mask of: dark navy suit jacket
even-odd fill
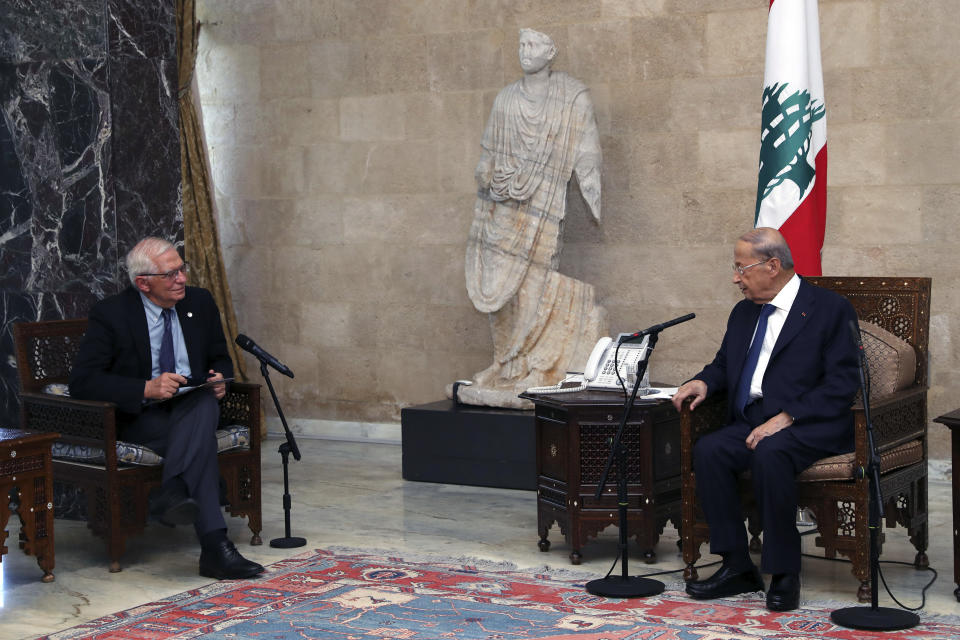
[[[115,402],[119,407],[121,420],[130,420],[141,412],[145,382],[153,377],[149,336],[144,307],[138,291],[131,286],[115,296],[108,297],[94,305],[89,314],[88,328],[71,372],[70,385],[71,396],[81,399]],[[205,288],[187,287],[185,297],[175,305],[186,346],[193,377],[204,377],[211,368],[227,377],[232,377],[233,369],[221,323],[219,311],[212,296]]]
[[[790,429],[802,443],[836,453],[851,452],[854,447],[851,405],[859,386],[859,359],[850,324],[857,321],[856,313],[848,300],[838,294],[801,281],[800,288],[773,350],[762,381],[761,413],[765,420],[785,410],[795,420]],[[733,392],[736,388],[762,305],[745,300],[736,305],[729,316],[726,334],[714,360],[693,378],[706,382],[709,395],[722,391]],[[731,401],[728,405],[728,424],[736,421],[735,410]]]

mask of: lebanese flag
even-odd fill
[[[762,108],[761,144],[755,218],[755,226],[778,228],[790,247],[798,274],[812,276],[821,275],[821,253],[825,232],[827,167],[826,120],[821,59],[817,0],[770,0]]]

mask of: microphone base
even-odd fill
[[[594,595],[616,598],[646,597],[659,594],[664,591],[664,584],[656,580],[640,577],[607,576],[608,577],[587,582],[585,587],[588,592]]]
[[[877,631],[899,630],[915,627],[919,622],[919,616],[909,611],[885,607],[849,607],[836,610],[831,613],[831,618],[837,625],[853,629]]]
[[[269,544],[272,548],[294,548],[301,547],[306,545],[306,539],[301,537],[284,537],[272,539]]]

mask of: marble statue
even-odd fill
[[[482,140],[482,155],[475,172],[479,188],[466,252],[465,269],[467,292],[476,309],[489,314],[494,344],[494,363],[474,376],[472,385],[459,388],[458,400],[470,404],[529,409],[530,403],[516,397],[526,388],[559,382],[567,370],[581,371],[596,341],[606,333],[606,310],[596,304],[593,286],[557,272],[568,185],[573,173],[592,216],[599,222],[601,210],[601,147],[592,103],[586,85],[564,73],[550,70],[558,49],[549,36],[529,29],[520,30],[519,57],[524,76],[501,91],[496,98]]]

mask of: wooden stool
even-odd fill
[[[43,573],[42,582],[51,582],[55,579],[52,572],[54,565],[53,486],[51,455],[51,445],[60,435],[55,433],[39,433],[25,430],[0,428],[0,561],[8,549],[4,544],[8,535],[6,528],[11,513],[7,497],[15,490],[14,496],[21,523],[20,546],[26,554],[35,556]]]

